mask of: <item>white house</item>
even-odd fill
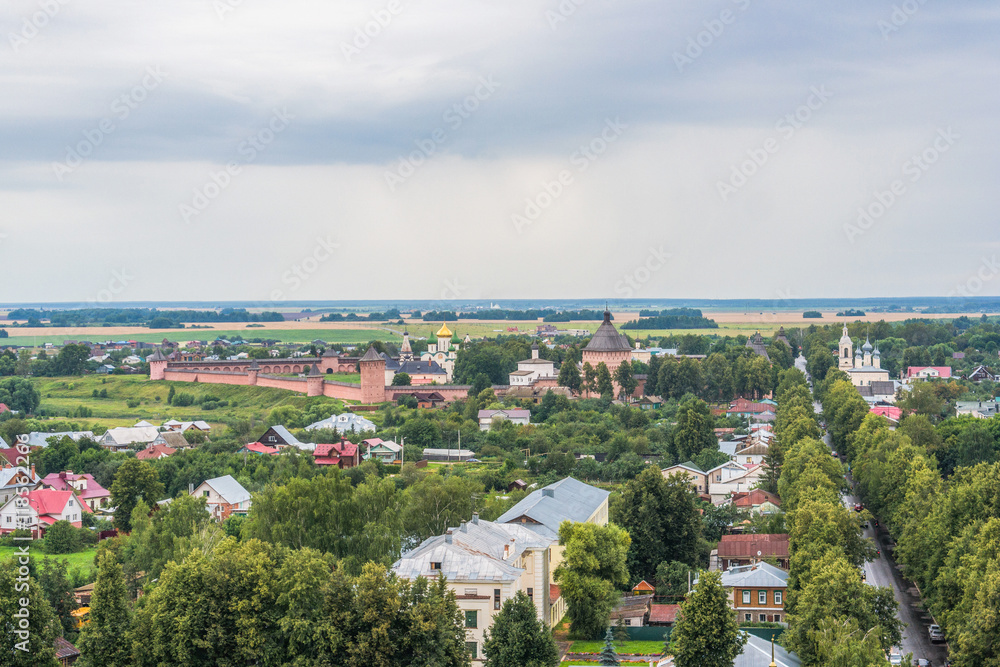
[[[226,475],[205,481],[192,491],[190,495],[205,498],[208,511],[218,520],[224,520],[232,514],[246,515],[249,511],[251,504],[251,494],[230,475]]]
[[[351,413],[344,413],[339,415],[332,415],[329,418],[315,422],[305,427],[305,430],[336,429],[338,433],[345,434],[351,431],[357,432],[368,431],[376,431],[376,426],[372,421],[357,414]]]
[[[478,417],[481,431],[489,431],[495,419],[500,420],[508,420],[517,425],[528,425],[530,422],[530,411],[522,409],[502,409],[500,410],[479,410]]]
[[[524,386],[529,385],[542,378],[557,378],[554,361],[539,358],[539,348],[536,341],[531,348],[531,358],[517,362],[517,370],[509,373],[509,385],[514,386]]]
[[[34,470],[23,466],[6,466],[0,470],[0,504],[4,504],[15,496],[26,490],[30,491],[39,487],[42,478]]]
[[[143,449],[154,441],[159,433],[156,426],[138,426],[136,427],[117,427],[108,430],[98,441],[101,446],[113,451],[119,451],[127,449]]]
[[[82,513],[90,510],[78,499],[72,491],[61,491],[48,489],[31,490],[26,496],[20,496],[12,498],[0,508],[0,534],[11,532],[18,529],[39,530],[43,532],[47,527],[60,520],[68,521],[75,527],[79,528],[82,524]]]
[[[28,434],[27,445],[30,447],[47,447],[49,438],[55,437],[60,440],[64,437],[70,437],[73,441],[78,442],[81,438],[95,439],[93,431],[65,431],[63,432],[32,432]]]

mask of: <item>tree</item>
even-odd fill
[[[614,646],[614,639],[611,627],[608,627],[605,637],[605,643],[600,653],[599,662],[600,666],[619,666],[621,663]]]
[[[45,595],[29,594],[40,589],[38,581],[29,575],[25,577],[14,557],[0,561],[0,617],[5,625],[4,632],[0,633],[0,664],[13,667],[59,667],[55,658],[54,641],[60,634],[60,625]]]
[[[633,583],[641,580],[654,581],[659,564],[664,561],[680,561],[693,567],[699,564],[699,541],[701,537],[701,519],[695,503],[695,495],[686,476],[674,475],[665,480],[658,466],[647,466],[640,475],[623,486],[621,495],[612,506],[612,520],[633,535],[628,553],[628,567]]]
[[[79,550],[80,546],[80,537],[77,529],[68,521],[61,520],[56,522],[45,532],[43,548],[46,553],[55,554],[64,554],[73,553]]]
[[[575,392],[579,392],[582,386],[582,381],[580,371],[575,362],[566,359],[563,363],[560,369],[558,380],[559,385],[570,389]]]
[[[688,564],[677,561],[663,561],[657,566],[656,575],[656,595],[677,600],[682,600],[688,591],[689,575],[693,570]]]
[[[8,377],[0,381],[0,403],[4,403],[13,410],[26,414],[34,413],[40,402],[40,394],[33,384],[28,380],[16,377]]]
[[[746,637],[740,631],[734,612],[730,606],[726,590],[722,585],[720,572],[703,572],[693,591],[683,603],[671,636],[677,667],[731,667],[746,642]]]
[[[37,570],[37,579],[55,615],[59,620],[62,626],[62,634],[73,631],[76,619],[70,613],[78,607],[74,594],[75,590],[74,583],[69,576],[67,559],[43,559]]]
[[[56,375],[81,375],[87,360],[91,355],[89,347],[79,344],[70,344],[62,347],[59,352],[54,362]]]
[[[676,418],[678,423],[671,433],[671,447],[676,460],[680,462],[689,460],[699,455],[704,449],[718,449],[718,440],[715,436],[712,417],[707,404],[699,399],[690,399],[679,406]]]
[[[806,368],[814,383],[822,382],[830,369],[836,366],[834,357],[830,350],[824,347],[819,347],[811,351],[807,359]]]
[[[638,382],[633,375],[631,363],[627,362],[623,362],[616,368],[614,376],[615,381],[618,385],[620,392],[619,397],[625,401],[634,393],[638,385]]]
[[[406,507],[404,515],[405,532],[416,539],[421,540],[431,536],[443,534],[448,526],[457,526],[462,521],[470,520],[475,507],[475,496],[483,492],[482,484],[475,480],[454,475],[445,478],[439,475],[428,475],[406,490]]]
[[[607,366],[604,362],[600,362],[596,369],[597,392],[604,398],[614,398],[614,389],[611,375]]]
[[[523,591],[517,591],[514,597],[505,601],[499,613],[494,617],[492,627],[484,633],[483,651],[486,658],[484,667],[554,667],[559,664],[559,654],[551,633],[538,618],[534,604]]]
[[[123,569],[111,552],[105,551],[100,555],[98,572],[90,607],[90,622],[84,626],[81,634],[80,649],[88,664],[103,667],[129,667],[132,663],[129,635],[132,623],[131,609]]]
[[[476,396],[483,391],[491,388],[493,383],[489,375],[485,373],[479,373],[474,377],[469,393],[470,396]]]
[[[626,560],[631,539],[626,531],[612,523],[604,526],[588,523],[573,523],[566,520],[559,528],[559,541],[565,548],[563,561],[556,570],[555,577],[567,599],[571,634],[577,637],[591,638],[607,628],[611,612],[620,596],[618,589],[624,587],[629,581]]]
[[[583,375],[582,386],[590,395],[597,391],[597,372],[589,362],[584,362],[582,368]]]
[[[925,380],[913,383],[911,390],[904,393],[902,400],[898,401],[897,405],[907,412],[936,418],[940,416],[945,406],[945,401],[938,393],[934,382]]]
[[[411,378],[409,374],[404,372],[400,372],[393,375],[391,386],[411,386]]]
[[[147,505],[151,507],[164,495],[164,487],[156,470],[149,462],[135,459],[126,459],[118,468],[115,474],[114,481],[110,488],[112,505],[117,507],[114,518],[114,524],[117,529],[123,532],[131,532],[131,514],[139,499],[144,500]]]

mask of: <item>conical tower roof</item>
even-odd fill
[[[311,376],[317,376],[321,375],[321,374],[316,363],[315,365],[315,363],[311,365],[308,375]]]
[[[631,351],[631,347],[626,338],[617,331],[611,322],[610,313],[607,309],[604,313],[604,319],[592,338],[584,349],[588,351],[603,352],[612,352]]]
[[[383,361],[383,359],[379,353],[375,350],[374,346],[370,346],[368,350],[365,354],[359,361],[362,362],[379,361]]]
[[[146,359],[151,362],[155,361],[168,361],[167,357],[163,354],[161,348],[157,347],[152,355]]]

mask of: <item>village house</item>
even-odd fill
[[[271,427],[259,438],[259,442],[268,446],[280,449],[291,446],[301,449],[311,449],[311,446],[307,446],[306,443],[302,443],[294,436],[282,425],[276,425]]]
[[[0,506],[25,491],[30,491],[38,488],[42,481],[40,476],[35,472],[34,467],[15,466],[6,462],[0,470]]]
[[[571,478],[567,478],[530,494],[494,522],[480,520],[478,515],[441,535],[429,538],[407,553],[392,566],[398,576],[409,579],[444,576],[454,592],[465,622],[467,648],[475,664],[482,664],[483,635],[506,600],[522,590],[535,605],[537,618],[550,627],[559,623],[565,613],[565,602],[553,580],[553,573],[561,561],[562,549],[558,544],[558,526],[563,520],[586,521],[606,525],[608,492],[589,486]]]
[[[907,367],[906,379],[911,380],[948,379],[952,377],[952,368],[947,366],[939,367],[928,366],[928,367]]]
[[[323,466],[331,465],[343,469],[351,468],[360,465],[360,450],[359,446],[342,438],[339,443],[317,444],[313,453],[316,466]]]
[[[70,470],[57,473],[50,473],[41,480],[42,487],[60,491],[71,490],[92,510],[96,510],[109,504],[111,493],[97,482],[91,474],[87,473],[78,474]]]
[[[782,568],[788,568],[789,548],[788,534],[747,534],[745,535],[722,535],[717,548],[717,569],[727,570],[739,566],[752,564],[765,559],[775,559]]]
[[[157,427],[150,425],[149,426],[117,427],[108,430],[98,441],[101,446],[113,452],[131,449],[140,449],[152,443],[159,434]]]
[[[177,449],[168,446],[164,444],[153,443],[148,447],[136,453],[136,459],[141,460],[156,460],[166,458],[175,453]]]
[[[988,419],[1000,414],[1000,402],[994,400],[992,401],[958,401],[956,404],[956,416],[971,415],[980,419]]]
[[[495,409],[493,410],[479,410],[478,415],[479,423],[481,431],[489,431],[495,420],[507,420],[516,425],[528,425],[530,422],[530,411],[522,409]]]
[[[980,383],[984,381],[991,381],[996,382],[1000,381],[1000,374],[995,374],[990,369],[983,365],[979,365],[964,376],[967,379],[974,382]]]
[[[223,521],[233,514],[246,515],[249,511],[251,504],[251,497],[249,492],[230,475],[219,477],[207,480],[191,491],[190,495],[197,497],[204,497],[206,501],[206,507],[211,515],[219,521]]]
[[[183,432],[179,430],[177,431],[167,431],[159,433],[156,438],[152,441],[151,445],[161,445],[171,448],[175,450],[188,448],[192,446],[187,440]]]
[[[336,429],[338,433],[345,434],[349,432],[376,431],[376,425],[370,420],[360,415],[353,413],[345,413],[337,415],[331,415],[329,418],[312,423],[305,427],[306,431],[332,429]]]
[[[363,458],[366,460],[378,460],[385,464],[397,464],[402,462],[402,458],[403,450],[402,446],[392,441],[384,441],[379,438],[373,438],[362,441],[366,453]]]
[[[664,478],[668,478],[674,474],[685,475],[689,478],[692,489],[700,495],[708,492],[708,475],[689,460],[688,462],[672,466],[661,471]]]
[[[52,489],[36,489],[23,496],[12,498],[0,508],[0,535],[19,529],[31,530],[33,534],[44,535],[44,531],[55,522],[63,520],[78,528],[82,526],[82,514],[91,510],[75,496],[73,491],[59,491]]]
[[[733,505],[741,509],[747,510],[754,514],[770,514],[777,513],[780,509],[781,501],[777,496],[761,489],[754,489],[748,492],[740,492],[735,494],[730,498]]]
[[[212,427],[206,422],[201,420],[193,421],[188,421],[168,420],[163,423],[163,428],[167,431],[178,431],[182,433],[192,429],[206,433],[210,433]]]
[[[261,455],[275,455],[279,453],[278,448],[270,447],[259,442],[253,442],[245,445],[238,450],[237,453],[244,454],[251,453]]]
[[[67,436],[75,442],[78,442],[84,438],[95,440],[94,432],[90,431],[64,431],[62,432],[30,432],[27,437],[26,444],[30,447],[47,447],[50,439],[55,437],[57,442]]]
[[[610,618],[611,625],[617,625],[620,621],[624,626],[635,627],[643,627],[647,625],[653,598],[653,594],[638,594],[629,596],[623,596],[611,613]]]
[[[765,562],[759,562],[752,565],[737,566],[722,573],[722,584],[731,594],[730,601],[735,609],[741,622],[770,622],[785,623],[784,606],[787,593],[788,572]]]

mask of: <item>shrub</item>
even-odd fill
[[[80,549],[81,542],[79,530],[66,521],[57,521],[48,528],[42,541],[42,550],[47,553],[52,554],[57,554],[74,553]]]
[[[129,399],[127,402],[127,406],[130,408],[136,408],[140,406],[141,402],[139,399]]]

